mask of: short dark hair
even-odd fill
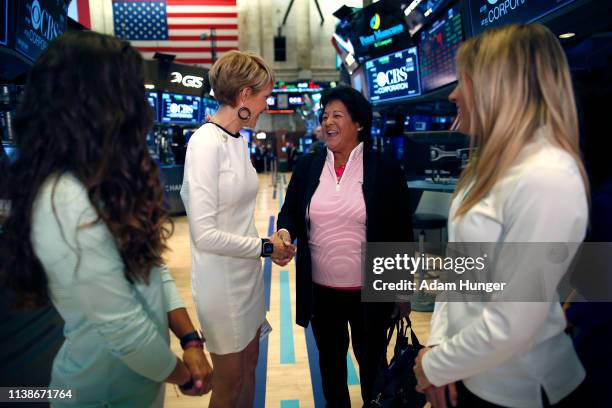
[[[371,145],[371,128],[373,117],[372,106],[364,96],[360,92],[353,88],[348,86],[338,86],[329,89],[324,92],[321,99],[321,113],[319,118],[320,122],[325,108],[327,104],[333,101],[340,101],[345,105],[352,120],[360,124],[362,128],[359,132],[359,141],[367,145]]]

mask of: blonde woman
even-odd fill
[[[244,407],[253,405],[260,328],[266,318],[260,256],[293,257],[293,249],[285,246],[277,239],[260,239],[254,224],[254,210],[259,178],[251,163],[247,144],[238,131],[245,126],[254,127],[259,116],[267,107],[266,101],[273,88],[274,74],[264,60],[254,54],[233,51],[226,54],[213,65],[209,74],[210,83],[220,108],[190,139],[186,155],[184,180],[181,192],[189,220],[192,257],[192,290],[198,314],[215,369],[210,407]]]
[[[487,32],[463,45],[458,52],[459,84],[449,99],[458,105],[461,118],[460,130],[470,135],[478,153],[471,159],[458,184],[449,215],[449,240],[456,242],[581,242],[585,236],[588,214],[587,181],[579,153],[577,115],[568,65],[562,49],[554,34],[542,25],[514,25]],[[428,346],[418,356],[415,368],[420,390],[425,392],[434,407],[446,406],[446,391],[453,406],[476,407],[509,407],[576,406],[577,389],[586,375],[565,332],[565,320],[559,302],[442,302],[436,304]],[[521,275],[525,286],[543,284],[554,289],[567,269],[567,263],[560,263],[554,273],[543,273],[537,269]]]

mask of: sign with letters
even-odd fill
[[[527,23],[535,21],[556,10],[574,1],[575,0],[469,0],[469,6],[472,30],[474,35],[491,28],[514,23]]]
[[[67,22],[66,20],[67,10],[65,0],[19,0],[17,15],[15,42],[14,48],[30,60],[35,61],[50,42],[57,38],[66,31]]]

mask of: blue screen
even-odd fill
[[[460,10],[460,6],[454,6],[447,11],[443,16],[421,31],[419,42],[419,49],[420,69],[423,93],[449,84],[457,80],[455,58],[458,47],[463,39],[462,20]]]
[[[146,95],[149,103],[153,109],[154,115],[154,121],[158,121],[159,119],[159,111],[158,94],[155,92],[147,92]]]
[[[18,156],[18,151],[16,147],[15,146],[7,145],[3,145],[4,151],[8,157],[10,162],[13,163],[11,162],[17,161],[16,160]]]
[[[203,108],[201,121],[206,121],[208,117],[213,116],[217,111],[219,107],[219,106],[218,102],[214,99],[206,97],[204,97],[203,99],[202,97],[202,102]]]
[[[411,48],[397,52],[366,62],[365,71],[368,83],[370,101],[374,103],[396,100],[417,96],[421,94],[419,74],[419,67],[416,46]]]
[[[575,0],[540,0],[504,1],[495,2],[484,0],[469,0],[469,6],[473,36],[487,29],[513,23],[527,23],[535,21],[548,14],[574,1]]]
[[[196,96],[165,93],[162,94],[161,109],[161,123],[199,123],[200,119],[201,103],[201,98]]]

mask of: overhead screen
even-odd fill
[[[201,103],[201,98],[196,96],[175,94],[167,93],[163,93],[161,103],[161,123],[199,123],[200,119]]]
[[[372,103],[377,103],[400,100],[420,95],[421,93],[419,75],[419,68],[417,51],[417,47],[412,47],[405,50],[396,52],[373,60],[367,61],[365,65],[365,74],[368,82],[369,98]]]
[[[526,23],[535,21],[556,10],[574,1],[575,0],[515,0],[505,1],[483,0],[468,0],[471,19],[471,25],[474,36],[487,29],[513,23]]]
[[[441,17],[422,30],[419,37],[419,52],[421,83],[422,91],[428,92],[445,85],[451,83],[457,79],[456,72],[455,58],[457,50],[463,38],[463,32],[461,10],[460,6],[456,5],[447,10]]]
[[[153,110],[154,114],[154,121],[158,121],[159,117],[159,113],[158,94],[155,92],[148,92],[146,93],[147,99],[148,101]]]

